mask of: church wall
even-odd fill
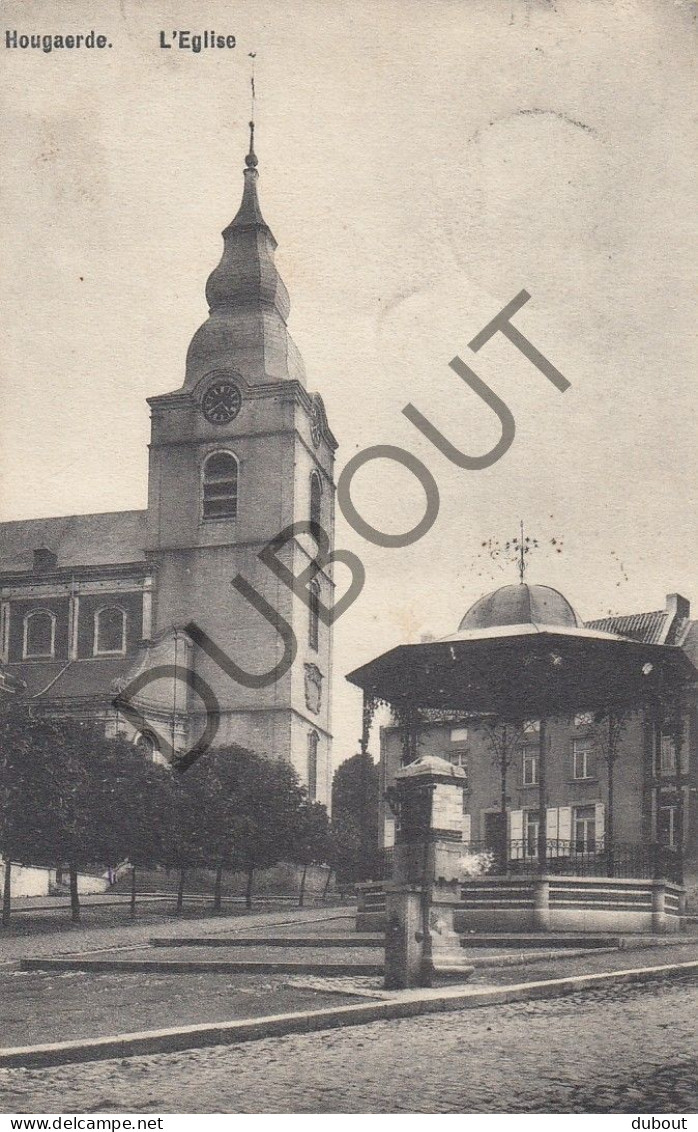
[[[278,711],[242,711],[223,714],[218,732],[214,741],[214,746],[218,747],[236,744],[251,750],[262,756],[278,760],[288,760],[290,752],[290,713],[283,709]]]

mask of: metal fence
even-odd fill
[[[553,875],[610,877],[636,879],[666,879],[679,884],[683,883],[683,866],[681,852],[659,844],[642,845],[617,842],[607,847],[602,842],[586,843],[548,838],[544,860],[539,857],[539,844],[529,839],[507,839],[506,846],[497,847],[486,841],[471,841],[462,845],[463,877],[483,875],[518,875],[542,872]],[[393,874],[394,849],[384,849],[376,880],[389,879]]]

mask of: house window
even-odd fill
[[[468,790],[468,752],[464,749],[459,750],[451,750],[446,755],[447,760],[452,764],[459,767],[465,772],[464,789]]]
[[[227,452],[216,452],[207,457],[203,469],[203,496],[202,513],[204,519],[222,519],[235,518],[237,514],[238,488],[238,461],[232,454]]]
[[[318,751],[319,737],[317,732],[313,731],[308,734],[308,796],[310,801],[315,802],[317,795],[318,761]]]
[[[310,647],[317,652],[319,641],[319,618],[320,596],[320,587],[316,580],[309,584],[309,594],[308,598],[309,610],[309,623],[308,638]]]
[[[573,814],[573,832],[575,853],[594,853],[596,849],[596,806],[575,807]]]
[[[525,835],[524,852],[526,857],[538,857],[538,843],[540,824],[538,811],[527,811],[525,815],[524,831]]]
[[[676,848],[677,844],[678,826],[678,808],[674,805],[660,807],[657,812],[657,839],[660,844],[668,848]]]
[[[522,781],[524,786],[530,786],[538,784],[538,752],[531,750],[527,750],[523,752],[522,771]]]
[[[56,622],[55,615],[47,610],[37,610],[27,614],[24,620],[24,639],[23,658],[53,658],[55,651],[55,630]]]
[[[310,521],[321,525],[322,505],[322,486],[319,474],[315,471],[312,471],[310,479]]]
[[[111,606],[100,609],[95,613],[94,624],[94,636],[93,651],[94,655],[111,654],[123,654],[126,650],[126,615],[123,609],[115,606]]]
[[[590,779],[595,777],[595,765],[594,750],[592,742],[588,740],[573,740],[573,778],[577,780]]]
[[[468,741],[468,728],[460,728],[453,728],[450,732],[450,739],[451,743],[463,743]]]
[[[575,728],[584,728],[593,726],[594,722],[594,712],[582,712],[584,713],[579,713],[574,716],[574,724]]]
[[[660,771],[661,775],[675,775],[677,770],[676,743],[673,735],[662,735],[660,747]]]

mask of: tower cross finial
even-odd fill
[[[251,60],[251,73],[250,77],[251,99],[251,115],[249,124],[250,136],[249,150],[245,160],[245,162],[248,168],[254,168],[258,163],[254,148],[255,114],[256,97],[255,86],[255,63],[256,53],[248,53]]]

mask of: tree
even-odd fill
[[[334,863],[338,879],[344,883],[366,880],[379,875],[381,865],[381,847],[379,833],[379,782],[378,769],[368,753],[360,753],[342,763],[335,772],[332,789],[332,831]]]
[[[298,815],[304,803],[305,792],[294,769],[288,763],[269,760],[248,752],[239,752],[236,756],[238,775],[237,779],[236,810],[233,821],[237,860],[247,876],[246,895],[246,907],[251,908],[254,874],[257,869],[270,867],[287,857],[294,844],[299,820]]]
[[[608,864],[608,876],[614,876],[614,849],[615,831],[614,824],[615,812],[615,766],[621,751],[621,742],[634,711],[633,707],[608,705],[594,715],[594,739],[602,759],[606,762],[608,790],[606,817],[605,842],[604,846]]]
[[[48,755],[52,733],[44,721],[32,719],[26,710],[18,705],[13,705],[10,709],[0,715],[0,851],[4,859],[3,905],[2,918],[3,926],[9,926],[11,903],[12,861],[50,865],[54,863],[52,840],[46,815],[50,813],[54,795]]]
[[[319,803],[311,803],[305,800],[296,813],[291,858],[303,866],[299,896],[299,907],[303,906],[308,865],[327,863],[331,855],[331,847],[329,823],[326,807]]]
[[[112,865],[127,857],[133,860],[152,860],[160,854],[156,836],[158,829],[153,802],[156,779],[161,789],[165,789],[163,777],[123,738],[107,739],[99,723],[66,718],[35,716],[25,705],[0,716],[0,845],[6,860],[38,865],[66,864],[69,872],[71,916],[76,923],[80,917],[78,870],[95,865]],[[6,921],[9,914],[9,879],[5,886]]]
[[[215,870],[213,910],[220,911],[222,903],[222,877],[224,869],[239,867],[241,858],[240,827],[241,807],[244,803],[241,794],[241,784],[245,778],[244,770],[256,757],[249,751],[236,745],[210,751],[182,776],[181,787],[184,796],[193,804],[186,818],[183,832],[192,862],[203,864]],[[190,819],[196,814],[195,824]]]
[[[246,875],[246,906],[252,906],[254,875],[257,869],[270,867],[283,859],[293,859],[294,852],[306,853],[320,823],[319,817],[305,818],[306,795],[295,771],[288,763],[269,760],[236,745],[210,751],[179,779],[176,793],[178,800],[171,855],[180,868],[179,911],[181,907],[184,869],[194,863],[216,869],[214,908],[220,910],[222,873],[225,867],[244,871]]]
[[[498,820],[499,826],[496,850],[501,866],[506,868],[508,855],[507,848],[507,803],[508,773],[523,746],[525,736],[524,723],[505,722],[494,717],[485,717],[480,722],[482,732],[490,750],[493,764],[499,771],[500,783],[500,808]]]
[[[206,824],[209,812],[209,801],[203,780],[199,761],[185,773],[172,777],[169,801],[167,829],[164,844],[164,862],[167,866],[176,868],[179,872],[177,897],[175,912],[182,913],[187,868],[208,863]]]

